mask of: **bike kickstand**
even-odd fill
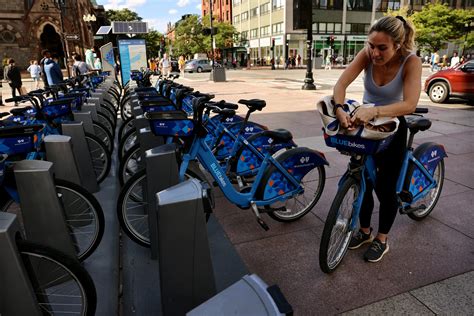
[[[265,231],[268,231],[270,229],[268,225],[265,222],[260,216],[260,214],[257,205],[253,202],[251,202],[251,207],[255,216],[256,216],[257,222]]]

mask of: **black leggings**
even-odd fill
[[[12,92],[12,97],[16,97],[16,92],[17,90],[19,94],[18,94],[20,97],[21,93],[20,88],[22,87],[14,87],[10,85]]]
[[[406,151],[407,133],[407,126],[404,117],[399,117],[400,123],[394,138],[387,149],[379,153],[374,156],[375,163],[377,170],[375,189],[376,194],[380,202],[379,217],[379,227],[378,232],[384,234],[388,234],[394,222],[398,209],[399,202],[396,192],[396,186],[402,164],[402,160]],[[372,213],[374,206],[374,202],[372,192],[374,189],[370,181],[367,181],[367,186],[360,212],[360,223],[361,227],[366,228],[370,227]]]

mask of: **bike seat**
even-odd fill
[[[246,105],[249,109],[253,111],[257,110],[260,111],[266,106],[266,102],[263,100],[258,99],[254,99],[246,100],[242,99],[238,101],[238,103]]]
[[[218,102],[209,102],[208,104],[212,106],[215,106],[221,109],[230,109],[234,110],[238,109],[238,105],[237,104],[225,102],[226,101],[222,100]]]
[[[277,141],[286,142],[290,142],[293,138],[291,132],[285,129],[277,129],[273,130],[268,130],[261,132],[261,135],[267,136],[272,138]]]
[[[429,119],[422,117],[409,117],[405,120],[407,120],[407,125],[411,133],[416,133],[419,131],[424,131],[430,128],[432,124],[432,123]]]
[[[32,107],[28,106],[27,107],[12,109],[10,111],[11,114],[15,116],[18,116],[23,114],[27,111],[32,109]]]
[[[0,129],[0,138],[2,138],[16,136],[30,135],[35,133],[39,131],[44,128],[44,126],[40,124],[37,124],[33,125],[26,125],[10,126],[4,127]]]

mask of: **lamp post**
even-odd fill
[[[83,16],[83,21],[87,23],[88,30],[91,31],[92,25],[91,27],[91,23],[96,21],[97,20],[95,15],[93,14],[86,14],[84,15]],[[93,33],[92,36],[92,47],[94,44]]]
[[[67,63],[67,56],[69,56],[69,52],[68,45],[66,44],[64,28],[63,13],[62,11],[65,6],[65,0],[53,0],[54,4],[56,8],[60,10],[60,18],[61,36],[61,40],[63,51],[65,55],[63,59],[64,65],[66,68],[68,73],[68,77],[71,77],[71,75],[69,67]]]
[[[210,33],[211,39],[211,44],[212,58],[211,73],[211,77],[214,78],[215,57],[214,37],[213,20],[213,1],[211,0],[209,1],[210,7],[209,11],[210,13],[210,23],[211,35]]]
[[[306,39],[307,47],[307,67],[306,76],[304,81],[304,85],[302,87],[303,90],[316,90],[316,85],[315,87],[314,82],[312,70],[312,44],[313,40],[312,31],[312,10],[312,1],[309,1],[309,9],[307,13],[305,14],[308,14],[307,18],[307,41]]]

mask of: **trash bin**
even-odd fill
[[[323,58],[321,57],[315,57],[313,60],[313,65],[314,69],[321,69],[323,64]]]
[[[189,316],[226,315],[258,315],[262,316],[267,315],[292,315],[293,311],[292,307],[286,300],[280,290],[276,285],[270,287],[256,275],[245,275],[242,279],[186,314]]]
[[[211,79],[215,82],[225,82],[226,80],[225,68],[223,67],[215,67],[211,73]]]

